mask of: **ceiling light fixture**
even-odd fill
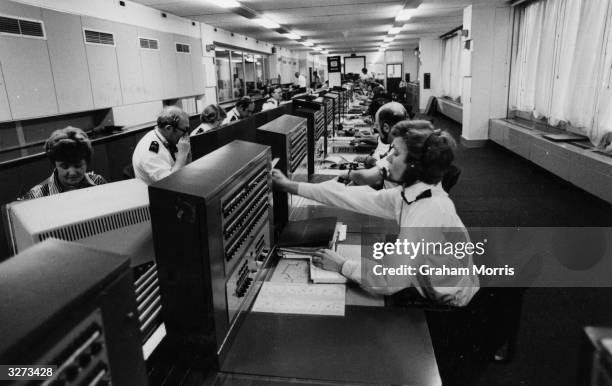
[[[212,0],[210,2],[218,6],[225,8],[238,8],[242,5],[241,4],[234,0],[216,0],[212,1]]]
[[[291,33],[287,33],[281,34],[284,36],[288,38],[288,39],[297,40],[301,39],[301,36],[298,35],[294,33],[289,32]]]
[[[267,18],[263,17],[259,18],[252,19],[254,22],[266,28],[272,29],[276,29],[282,27],[277,23]]]
[[[389,35],[393,35],[397,34],[402,31],[403,26],[399,27],[392,27],[388,32]]]
[[[313,49],[319,51],[323,51],[323,48],[319,47],[313,47]]]
[[[310,47],[314,45],[313,43],[306,41],[302,41],[304,42],[300,42],[301,44],[305,46]]]
[[[386,42],[392,42],[395,38],[395,36],[387,36],[389,37],[385,37],[383,41]]]
[[[320,52],[322,53],[320,54],[329,55],[329,51],[328,50],[324,50]]]
[[[400,11],[395,20],[399,22],[400,21],[408,21],[414,14],[415,10],[413,9],[402,9],[404,10]]]

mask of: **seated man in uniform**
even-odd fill
[[[132,158],[132,163],[135,176],[149,185],[164,178],[189,163],[190,159],[189,124],[189,117],[183,110],[175,106],[166,106],[157,118],[157,126],[143,137],[136,146]]]
[[[279,106],[282,99],[282,89],[279,85],[272,90],[271,96],[262,106],[262,111],[270,110]]]
[[[392,127],[397,123],[407,118],[407,113],[404,107],[400,104],[396,102],[389,102],[378,109],[375,115],[375,121],[378,128],[379,135],[377,140],[378,144],[372,156],[356,157],[354,162],[362,162],[367,166],[375,166],[369,169],[353,171],[345,177],[357,185],[369,185],[375,187],[382,185],[384,171],[388,164],[386,157],[391,153],[391,144],[393,140],[390,134]]]
[[[91,161],[93,150],[90,140],[84,131],[78,128],[68,127],[54,131],[44,145],[44,150],[54,167],[53,172],[49,178],[32,188],[23,196],[19,199],[30,199],[42,197],[60,193],[71,190],[94,186],[106,183],[104,178],[92,172],[87,172],[87,168]]]
[[[222,125],[224,125],[247,117],[253,114],[255,107],[253,102],[250,97],[246,96],[240,98],[236,103],[234,109],[230,110],[225,119],[223,120]]]

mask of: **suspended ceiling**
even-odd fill
[[[463,9],[470,4],[505,4],[507,0],[409,0],[405,1],[339,0],[239,0],[240,4],[257,13],[278,23],[283,27],[326,50],[331,54],[338,53],[376,51],[383,42],[397,15],[403,8],[415,9],[414,14],[394,40],[389,43],[388,50],[416,48],[419,37],[439,36],[461,25],[463,20]],[[267,42],[293,50],[311,50],[298,42],[289,39],[273,30],[262,27],[231,9],[226,9],[208,0],[133,0],[139,3],[179,16],[205,23],[212,26]]]

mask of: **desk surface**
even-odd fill
[[[429,334],[423,312],[414,310],[347,306],[345,317],[256,313],[252,312],[246,317],[222,367],[223,372],[325,381],[370,383],[371,384],[437,385],[441,383]]]
[[[250,384],[264,379],[270,386],[276,383],[355,384],[441,385],[441,381],[423,311],[414,309],[399,309],[350,305],[349,296],[351,290],[347,290],[347,304],[344,317],[312,315],[293,315],[250,312],[245,318],[219,373],[215,374],[214,385]],[[397,224],[386,220],[333,208],[295,196],[292,202],[292,220],[332,215],[348,225],[349,231],[346,242],[352,244],[359,243],[363,225],[397,229]]]

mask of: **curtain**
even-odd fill
[[[461,97],[462,91],[461,62],[461,52],[462,44],[460,36],[458,34],[442,41],[441,82],[441,90],[442,96],[447,96],[455,100]]]
[[[531,113],[534,118],[546,118],[551,125],[561,125],[589,136],[594,143],[598,143],[606,132],[612,131],[612,97],[610,88],[612,65],[612,25],[612,2],[608,0],[540,0],[517,9],[515,16],[515,40],[513,46],[509,109]]]
[[[570,76],[572,87],[572,95],[566,99],[565,104],[566,119],[571,125],[590,137],[597,144],[603,128],[596,126],[597,120],[595,116],[598,106],[602,101],[598,99],[605,86],[602,81],[605,70],[603,66],[605,59],[604,43],[607,39],[605,35],[609,26],[609,0],[583,0],[581,3],[580,18]],[[612,107],[608,105],[608,109]]]

